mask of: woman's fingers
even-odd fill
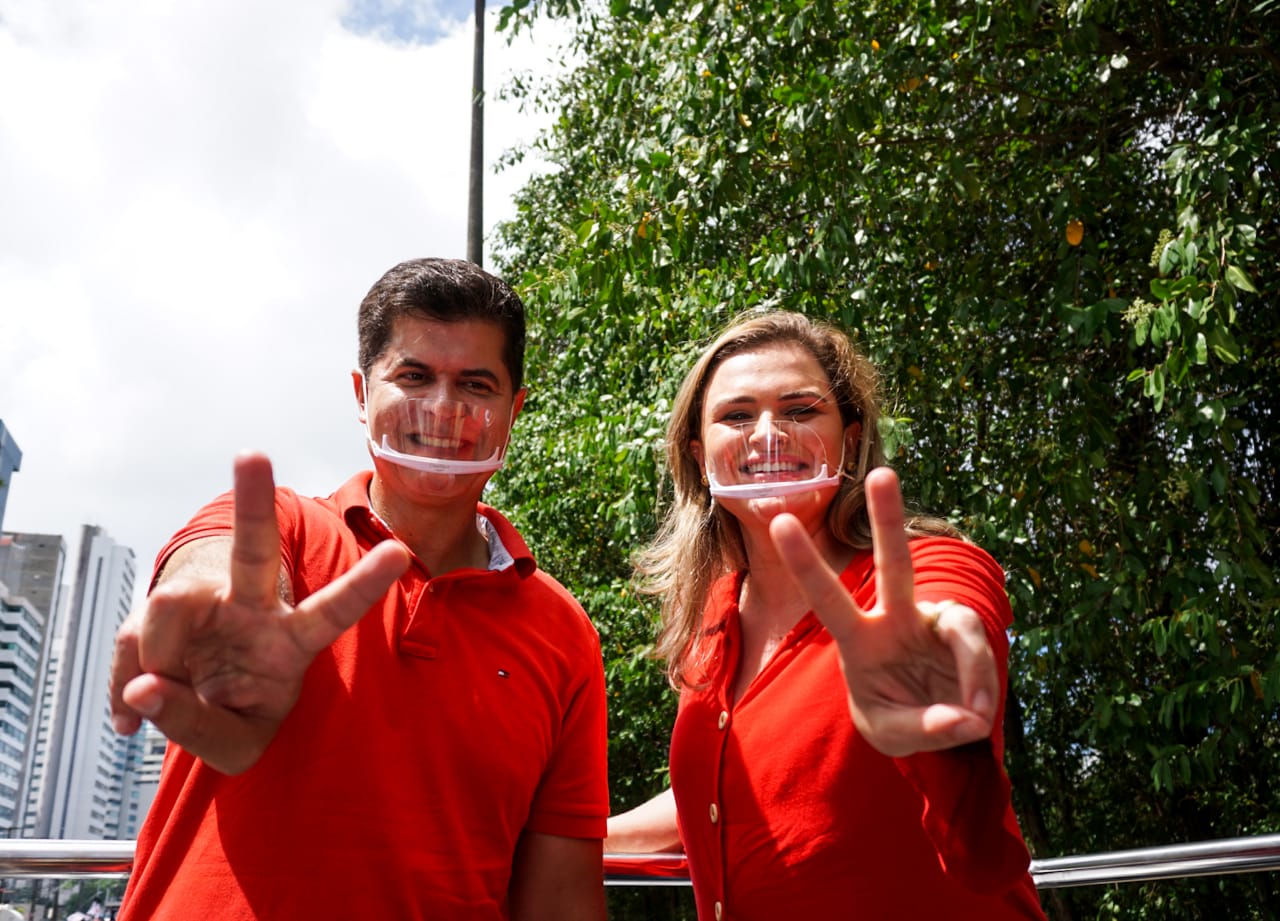
[[[999,698],[998,673],[995,657],[991,649],[981,618],[969,607],[953,602],[942,602],[935,606],[936,614],[934,630],[941,642],[947,646],[953,657],[962,705],[980,719],[988,722],[988,735],[996,714],[996,702]]]
[[[893,469],[882,467],[870,471],[865,478],[865,492],[872,533],[878,608],[888,614],[898,614],[909,610],[914,614],[915,608],[914,575],[905,524],[905,516],[898,478]]]
[[[990,733],[990,722],[978,717],[966,708],[944,703],[936,703],[926,706],[905,708],[885,707],[866,712],[854,704],[852,708],[854,721],[860,734],[877,750],[890,757],[905,757],[921,752],[943,750],[987,738]]]
[[[843,646],[852,638],[862,614],[835,572],[828,566],[810,537],[798,520],[790,514],[780,514],[771,521],[769,529],[775,548],[786,564],[790,574],[810,607],[839,645]]]

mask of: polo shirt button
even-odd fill
[[[721,921],[723,914],[723,907],[721,902],[717,901],[714,904],[714,911],[715,921]]]
[[[713,824],[718,822],[718,807],[716,803],[711,803],[709,807],[709,814],[710,820]]]
[[[728,711],[722,710],[719,715],[718,720],[718,728],[722,730],[726,727],[729,717]]]

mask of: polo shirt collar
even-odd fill
[[[340,515],[353,532],[374,535],[380,540],[393,535],[372,510],[369,500],[369,488],[374,471],[364,470],[354,475],[334,493],[333,498]],[[515,571],[521,578],[528,578],[536,569],[536,562],[526,543],[511,523],[495,509],[482,503],[477,503],[476,514],[484,518],[492,535],[496,537],[512,560]]]
[[[514,568],[521,577],[528,577],[536,570],[536,562],[525,542],[513,525],[497,510],[482,503],[477,503],[477,514],[485,519],[492,533],[500,542],[513,561]]]

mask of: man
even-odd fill
[[[539,570],[522,539],[503,517],[477,500],[503,458],[512,423],[523,403],[524,306],[506,284],[465,261],[422,259],[399,264],[372,287],[359,309],[359,370],[351,375],[375,470],[358,474],[326,499],[309,499],[273,485],[269,460],[257,454],[236,458],[234,490],[203,509],[159,554],[153,591],[117,636],[111,687],[114,725],[126,734],[150,718],[171,740],[158,793],[143,829],[120,918],[313,918],[344,910],[362,918],[600,921],[604,916],[600,853],[607,811],[603,675],[598,639],[583,611],[558,583]]]

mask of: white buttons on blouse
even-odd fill
[[[729,718],[729,714],[727,710],[722,710],[719,715],[717,720],[719,730],[724,730],[728,724]],[[710,821],[714,824],[718,823],[719,813],[718,805],[714,802],[709,805],[709,815]],[[719,901],[714,902],[714,917],[715,921],[722,921],[723,915],[723,904]]]

